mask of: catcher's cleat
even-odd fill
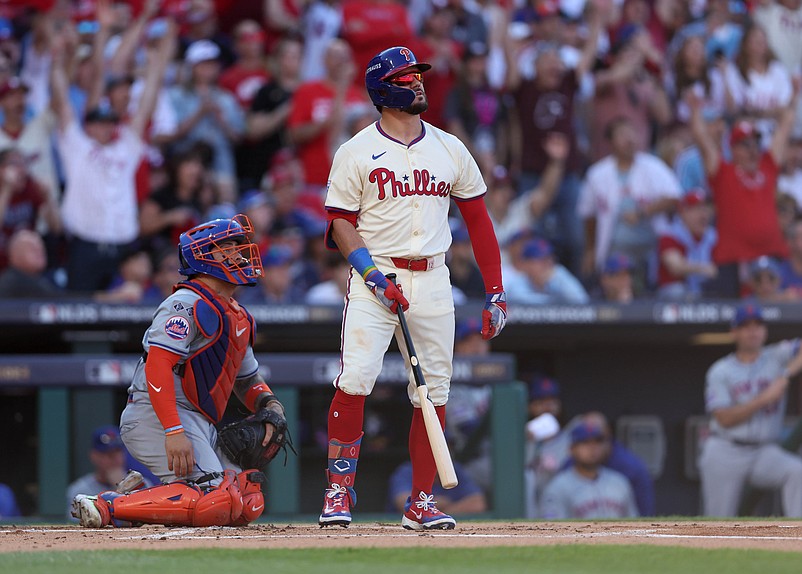
[[[140,489],[145,487],[145,483],[143,475],[139,472],[135,470],[129,470],[127,474],[116,486],[116,492],[123,494],[126,494]]]
[[[71,513],[73,517],[77,518],[81,526],[89,528],[100,528],[110,523],[110,515],[108,507],[105,503],[100,503],[104,506],[102,508],[97,502],[97,496],[81,495],[77,495],[73,500]]]
[[[438,510],[432,495],[420,491],[418,500],[412,502],[411,497],[407,499],[405,506],[405,511],[402,517],[402,525],[405,529],[414,530],[433,530],[438,529],[447,530],[454,529],[456,525],[455,520],[450,516]]]
[[[352,500],[355,496],[352,497],[353,490],[332,482],[331,488],[327,489],[324,498],[324,506],[319,518],[319,525],[322,527],[336,525],[347,527],[350,525],[352,519],[350,509],[352,505]]]

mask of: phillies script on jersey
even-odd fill
[[[378,200],[384,200],[388,192],[388,188],[393,197],[417,195],[425,195],[445,197],[450,195],[452,184],[442,181],[436,182],[436,176],[430,174],[428,170],[414,170],[411,184],[409,180],[409,175],[404,174],[400,181],[393,170],[381,167],[371,170],[368,178],[371,183],[376,183],[379,191]]]

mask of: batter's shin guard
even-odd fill
[[[239,518],[232,522],[230,526],[244,526],[257,519],[263,513],[265,506],[264,496],[262,490],[262,485],[267,481],[264,473],[255,469],[250,469],[242,472],[237,475],[237,481],[242,499],[242,513]]]
[[[191,526],[227,526],[241,517],[243,506],[243,501],[235,471],[227,470],[224,474],[221,484],[208,491],[182,481],[165,484],[143,489],[127,494],[112,492],[103,493],[98,499],[99,504],[104,501],[108,506],[112,523],[123,521],[170,525]]]
[[[354,441],[349,443],[345,443],[333,438],[329,440],[327,479],[329,485],[338,485],[347,489],[351,500],[351,506],[356,506],[356,494],[354,490],[355,478],[362,437],[365,433],[360,433],[359,437]]]

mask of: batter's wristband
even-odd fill
[[[165,430],[165,436],[169,436],[180,433],[180,432],[184,432],[184,428],[183,425],[175,425],[177,426],[170,427],[166,429]]]
[[[371,275],[375,276],[371,279],[383,288],[380,281],[374,281],[378,278],[376,274],[381,275],[381,279],[384,279],[384,275],[379,272],[367,248],[362,247],[353,251],[347,258],[349,262],[366,282]]]

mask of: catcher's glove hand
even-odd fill
[[[263,408],[242,420],[225,426],[218,433],[218,440],[223,453],[231,460],[243,469],[263,469],[277,454],[280,449],[284,450],[286,463],[286,448],[288,447],[295,453],[287,427],[286,419],[278,412],[267,408]],[[271,424],[275,429],[266,447],[262,445],[266,435],[265,423]]]

